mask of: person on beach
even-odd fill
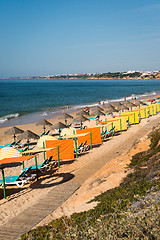
[[[98,105],[101,106],[101,102],[99,101]]]
[[[89,113],[90,111],[89,107],[85,107],[84,110],[86,113]]]
[[[105,103],[103,101],[103,107],[105,107]]]
[[[124,101],[126,101],[126,97],[124,97]]]

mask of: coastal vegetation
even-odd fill
[[[160,129],[158,128],[153,130],[153,132],[149,134],[150,142],[149,150],[138,153],[132,157],[130,163],[126,168],[128,175],[118,187],[111,189],[96,197],[93,201],[97,201],[99,202],[96,207],[88,211],[73,214],[70,218],[64,217],[60,218],[53,221],[48,225],[34,229],[21,237],[22,240],[32,239],[109,239],[159,239],[160,233],[159,225],[160,225],[160,183]]]

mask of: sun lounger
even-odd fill
[[[52,161],[52,157],[53,157],[52,155],[49,159],[45,159],[43,163],[38,165],[37,164],[37,168],[40,172],[45,173],[46,171],[50,171],[53,166],[55,167],[59,164],[58,163],[57,161]],[[30,171],[34,171],[36,170],[36,166],[35,165],[32,165],[28,167],[32,170]],[[26,168],[22,170],[26,170],[29,168]]]
[[[41,137],[45,135],[45,132],[44,132],[41,134],[37,136]]]
[[[111,135],[115,133],[115,127],[113,127],[113,129],[108,130],[110,131],[106,131],[101,135],[105,138],[109,138],[107,137],[113,136]]]
[[[18,141],[14,143],[16,144],[12,145],[13,148],[17,148],[16,149],[21,147],[20,143],[21,141],[22,140],[18,140]]]
[[[5,177],[5,185],[18,185],[16,186],[21,187],[26,183],[34,179],[37,176],[34,174],[35,175],[31,174],[33,175],[29,174],[29,173],[31,169],[32,168],[27,168],[29,169],[24,170],[19,174],[21,175],[15,176],[11,176]],[[0,186],[2,189],[3,185],[3,181],[4,180],[0,179],[0,184],[1,184]]]
[[[7,147],[11,147],[17,142],[13,141],[11,144],[7,144],[0,146],[0,148]]]
[[[43,135],[48,135],[50,132],[50,130],[49,130]]]
[[[81,147],[82,152],[85,152],[89,150],[90,149],[90,145],[86,144],[87,142],[86,140]]]
[[[82,147],[83,143],[84,142],[80,143],[80,144],[77,148],[77,153],[80,154],[81,153],[81,149],[80,148]],[[76,149],[74,149],[74,153],[76,153]]]

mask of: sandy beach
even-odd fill
[[[43,225],[49,223],[50,221],[63,215],[69,216],[75,212],[80,212],[94,207],[98,203],[94,202],[89,204],[87,202],[94,198],[94,197],[111,188],[118,186],[125,176],[126,176],[127,172],[125,168],[134,154],[141,151],[147,150],[149,145],[148,134],[155,125],[159,124],[160,113],[149,118],[142,119],[141,123],[132,126],[127,130],[116,136],[111,137],[98,148],[94,148],[87,153],[80,156],[72,162],[66,161],[62,164],[60,168],[56,168],[44,175],[41,175],[39,181],[35,181],[30,184],[26,184],[22,188],[12,187],[7,187],[7,198],[3,199],[3,190],[0,188],[0,226],[1,226],[28,208],[32,206],[43,197],[50,191],[55,188],[55,184],[60,184],[62,180],[65,180],[65,176],[71,174],[75,176],[69,181],[73,182],[76,181],[81,183],[79,189],[66,201],[53,212],[41,221],[38,225]],[[13,136],[5,135],[4,132],[11,127],[6,127],[4,128],[0,128],[0,145],[12,142]],[[42,126],[38,126],[34,124],[18,125],[18,127],[24,130],[28,129],[40,135],[43,131]],[[5,168],[5,175],[7,176],[16,175],[20,173],[22,166],[18,166],[13,168]],[[35,163],[33,158],[25,163],[25,167]],[[43,154],[39,154],[38,159],[38,164],[43,162]],[[57,118],[48,120],[53,124],[60,120],[57,116]],[[97,161],[103,160],[101,165],[97,165]],[[91,172],[86,172],[89,167],[91,168]],[[97,169],[93,168],[95,163],[97,167]],[[50,129],[47,127],[46,131]]]

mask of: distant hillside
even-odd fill
[[[118,72],[110,73],[112,72],[104,73],[95,73],[91,74],[89,73],[81,74],[77,74],[55,75],[43,76],[39,76],[21,77],[13,77],[10,79],[160,79],[160,71],[153,72],[151,71],[144,72],[136,71],[130,71],[126,72]]]

